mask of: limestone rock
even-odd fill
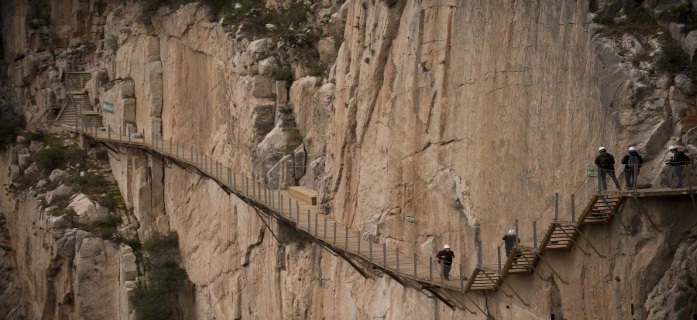
[[[44,188],[47,184],[48,186],[48,181],[44,179],[41,180],[37,183],[36,188],[39,189]]]
[[[82,194],[77,194],[71,201],[68,207],[74,210],[78,217],[78,221],[81,223],[91,223],[97,221],[102,220],[106,218],[108,214],[108,209],[90,200],[86,195]]]
[[[47,193],[46,199],[47,203],[51,204],[56,199],[59,197],[64,197],[70,195],[74,189],[70,186],[66,186],[68,185],[61,184],[54,190]]]
[[[256,105],[253,110],[252,117],[254,133],[254,137],[255,145],[262,141],[267,134],[274,128],[275,119],[274,118],[275,113],[275,109],[274,105]]]
[[[19,135],[16,138],[16,143],[19,145],[24,145],[28,143],[29,141],[28,139],[23,136]]]
[[[274,94],[273,90],[275,86],[274,79],[264,76],[259,75],[254,77],[252,93],[253,96],[259,98],[272,98]]]
[[[274,73],[278,67],[278,64],[275,57],[272,56],[265,59],[259,62],[259,74],[263,76],[269,77],[273,77]]]
[[[24,153],[22,154],[18,154],[18,163],[20,167],[21,167],[25,166],[28,162],[31,156],[29,153]]]
[[[55,183],[61,182],[66,179],[70,176],[67,172],[60,169],[54,169],[49,176],[49,180],[52,182],[57,182]]]
[[[692,96],[696,94],[697,92],[697,88],[690,78],[683,74],[679,74],[675,76],[674,80],[675,86],[679,88],[684,94]]]
[[[46,145],[42,142],[38,141],[33,141],[33,140],[30,142],[29,149],[32,154],[44,148],[45,146]]]

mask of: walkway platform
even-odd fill
[[[639,197],[658,197],[678,195],[692,195],[697,194],[697,186],[691,186],[693,187],[675,188],[658,188],[642,189],[638,189],[636,193],[632,190],[617,190],[607,191],[604,193],[608,196],[623,197],[631,197],[635,195]]]

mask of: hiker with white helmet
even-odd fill
[[[668,150],[674,155],[666,163],[672,167],[673,176],[675,180],[675,184],[670,188],[683,188],[682,173],[682,167],[686,165],[691,162],[690,157],[686,155],[683,151],[678,150],[677,146],[671,145]]]
[[[443,248],[443,250],[439,251],[436,256],[438,260],[438,263],[442,265],[442,275],[441,273],[442,278],[446,280],[450,280],[449,278],[449,274],[454,256],[454,252],[450,250],[450,246],[446,244]]]
[[[599,154],[595,159],[595,164],[599,167],[600,175],[601,187],[603,191],[607,190],[606,175],[610,175],[618,190],[622,189],[621,188],[620,184],[615,174],[615,167],[614,169],[615,161],[614,156],[607,152],[605,147],[598,148]]]
[[[510,229],[507,234],[503,236],[502,240],[504,240],[505,244],[505,248],[506,256],[509,256],[512,249],[516,245],[520,242],[516,234],[516,230]]]
[[[621,163],[625,165],[624,171],[626,184],[626,189],[630,189],[636,186],[635,177],[638,177],[640,168],[643,163],[643,158],[640,156],[635,147],[631,146],[633,147],[629,147],[629,152],[622,159]],[[636,166],[636,172],[633,170]]]

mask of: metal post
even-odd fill
[[[575,196],[573,193],[571,196],[571,211],[572,223],[574,224],[576,223],[575,214]]]
[[[298,227],[300,227],[300,221],[299,204],[297,200],[296,201],[296,215],[297,219]]]
[[[401,272],[399,270],[399,248],[397,248],[396,251],[396,269],[397,273]]]
[[[119,129],[119,142],[121,142],[122,138],[122,126],[120,126]]]
[[[533,233],[534,247],[537,252],[537,240],[536,225],[536,221],[533,221]]]
[[[283,215],[283,195],[281,194],[279,194],[279,200],[280,214]]]
[[[334,222],[334,235],[333,244],[335,248],[336,246],[337,230],[337,224],[335,220]]]
[[[386,244],[384,243],[382,244],[383,252],[383,260],[384,264],[383,265],[386,270],[387,268],[387,261],[386,248]]]
[[[169,145],[169,153],[172,154],[172,141],[170,138]]]
[[[227,168],[227,182],[228,188],[229,186],[232,191],[232,188],[230,184],[231,184],[231,172],[230,168]]]
[[[459,270],[461,291],[465,292],[464,291],[464,282],[463,265],[461,264],[459,264]]]
[[[520,239],[519,226],[518,228],[519,223],[518,225],[518,219],[515,219],[515,225],[516,237],[517,235],[518,239]]]
[[[556,223],[558,221],[559,205],[559,193],[555,193],[555,211],[554,222]]]
[[[359,229],[358,234],[358,239],[357,252],[360,256],[360,246],[362,237],[362,233]]]
[[[318,215],[315,215],[315,238],[317,238],[318,234]],[[310,212],[310,210],[308,210],[308,215]]]
[[[501,249],[500,245],[497,249],[498,259],[498,274],[501,275],[502,268],[501,265],[502,261],[501,254]]]
[[[292,201],[290,195],[288,198],[288,205],[289,217],[292,221]],[[296,222],[297,227],[299,227],[299,222],[297,219]]]
[[[246,176],[245,175],[243,182],[243,183],[245,186],[245,196],[248,196],[249,195],[248,188],[248,181]]]
[[[417,256],[415,252],[413,255],[414,277],[416,279],[418,279],[417,272]]]
[[[323,237],[324,241],[327,241],[327,218],[328,217],[324,216],[324,235]]]
[[[601,181],[603,173],[603,169],[602,168],[598,168],[597,186],[597,194],[602,194],[602,188]]]
[[[108,139],[110,142],[111,138],[111,128],[109,124],[108,126]],[[76,125],[76,129],[77,131],[77,127]]]
[[[348,240],[349,236],[348,238],[348,226],[345,226],[345,251],[349,252],[348,245],[349,245]]]
[[[633,191],[636,195],[637,192],[638,178],[638,169],[639,171],[638,163],[634,163],[633,166],[633,173],[632,171],[633,179]],[[689,170],[688,172],[688,185],[689,183]]]
[[[179,146],[177,143],[176,148],[176,157],[179,158]]]
[[[236,176],[237,175],[233,174],[233,188],[232,186],[233,191],[235,190],[236,186]]]
[[[373,252],[372,245],[372,241],[368,241],[369,249],[369,262],[370,260],[372,264],[373,258]]]
[[[190,151],[190,156],[191,162],[195,164],[193,152],[193,148],[191,148]]]
[[[433,258],[431,257],[429,257],[429,270],[430,278],[429,278],[431,283],[433,283]]]

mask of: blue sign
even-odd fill
[[[105,112],[114,114],[114,108],[112,103],[110,102],[105,101],[102,105],[102,110]]]

